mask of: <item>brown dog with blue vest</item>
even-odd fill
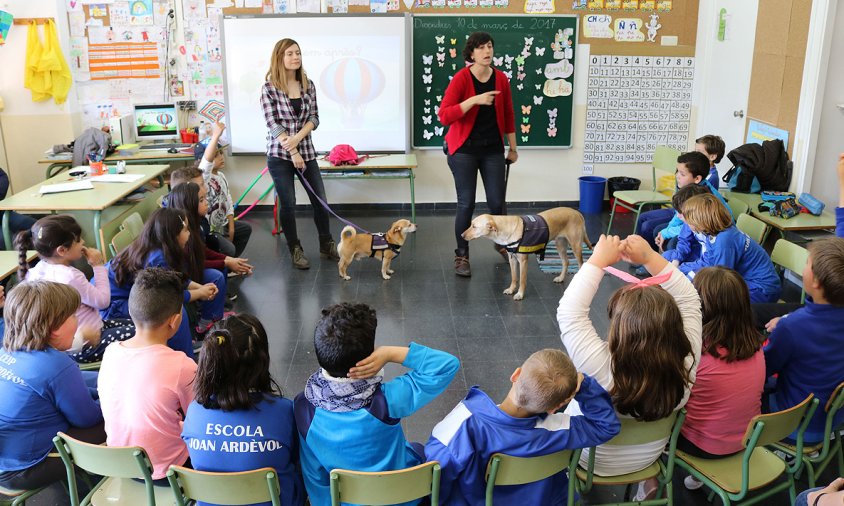
[[[570,244],[579,267],[583,265],[582,246],[584,242],[591,250],[592,246],[586,233],[584,216],[572,208],[560,207],[541,212],[535,215],[515,216],[480,215],[473,219],[470,227],[461,234],[464,239],[471,240],[482,237],[487,237],[497,244],[505,247],[509,253],[509,259],[511,275],[511,285],[502,293],[513,296],[514,300],[522,300],[526,289],[527,267],[528,256],[533,253],[544,257],[545,247],[551,240],[555,241],[562,263],[562,273],[552,280],[556,283],[561,283],[564,279],[568,269],[567,248]],[[519,265],[518,290],[517,292],[517,261]]]
[[[417,226],[406,219],[401,219],[394,222],[388,231],[382,234],[358,233],[353,226],[347,226],[342,230],[340,240],[337,249],[340,259],[338,263],[339,276],[347,281],[351,279],[346,270],[353,260],[359,260],[365,257],[374,257],[382,260],[381,276],[385,280],[389,280],[394,272],[390,267],[392,259],[398,256],[408,234],[416,231]]]

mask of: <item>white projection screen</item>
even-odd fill
[[[409,72],[409,24],[407,15],[352,15],[225,16],[222,23],[223,55],[227,126],[233,154],[261,154],[266,152],[267,129],[260,102],[260,94],[274,45],[282,38],[292,38],[298,42],[302,51],[302,63],[309,77],[316,85],[320,124],[312,136],[317,152],[328,152],[336,144],[351,144],[358,152],[406,152],[409,146],[409,115],[411,110],[408,80]]]

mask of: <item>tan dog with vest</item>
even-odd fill
[[[526,230],[526,224],[536,220],[531,219],[526,222],[521,216],[500,216],[485,214],[473,219],[470,228],[461,234],[466,241],[486,236],[497,244],[508,247],[511,276],[511,284],[503,293],[509,295],[515,294],[513,300],[522,300],[526,289],[527,261],[530,253],[543,251],[545,244],[529,245],[520,245]],[[582,254],[582,245],[584,241],[591,250],[592,246],[585,231],[585,220],[581,213],[571,208],[561,207],[540,212],[537,216],[543,218],[547,227],[547,241],[555,241],[562,263],[562,273],[552,280],[556,283],[561,283],[564,279],[568,269],[567,247],[570,243],[579,266],[583,265]],[[517,292],[517,260],[519,265],[518,291]]]
[[[337,248],[340,259],[338,263],[339,276],[346,280],[352,279],[347,273],[347,269],[353,260],[358,260],[365,257],[374,257],[382,260],[381,276],[385,280],[389,280],[394,271],[390,269],[390,263],[399,253],[400,247],[404,244],[407,234],[416,231],[417,226],[406,219],[401,219],[394,222],[383,235],[386,240],[387,246],[382,249],[373,250],[373,234],[358,233],[353,226],[347,226],[342,230],[340,241]]]

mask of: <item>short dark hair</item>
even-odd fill
[[[672,196],[672,205],[676,212],[683,214],[682,208],[686,201],[695,196],[709,193],[708,187],[704,185],[690,184],[680,189]]]
[[[719,163],[722,159],[725,153],[725,143],[721,137],[716,135],[705,135],[695,140],[696,144],[702,144],[708,155],[716,155],[714,163]]]
[[[677,162],[685,165],[694,178],[695,177],[700,176],[703,180],[709,175],[710,165],[708,157],[702,153],[694,151],[690,152],[684,153],[677,158]]]
[[[486,32],[472,32],[466,40],[462,55],[466,62],[473,62],[472,54],[475,49],[488,43],[495,45],[494,40],[490,34]]]
[[[202,177],[203,175],[202,171],[196,166],[191,166],[174,170],[171,174],[170,179],[170,185],[171,189],[183,183],[190,182],[196,178]]]
[[[317,358],[319,365],[334,377],[342,378],[347,376],[350,369],[373,352],[377,322],[376,311],[368,305],[361,303],[340,303],[326,307],[322,311],[322,315],[316,326],[314,336],[314,344]]]
[[[157,267],[150,267],[140,271],[136,276],[128,300],[128,307],[131,318],[136,326],[143,327],[158,327],[165,323],[167,319],[182,311],[184,283],[184,276],[178,272]]]
[[[259,319],[251,314],[241,313],[217,322],[208,333],[203,343],[194,384],[195,400],[207,409],[220,409],[227,411],[251,409],[267,395],[281,394],[281,389],[271,376],[269,371],[270,361],[268,340],[266,332]]]
[[[813,241],[808,246],[812,263],[812,273],[822,288],[824,299],[832,305],[844,306],[844,238],[837,237],[828,239]]]

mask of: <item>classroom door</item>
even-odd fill
[[[697,128],[697,135],[714,134],[719,135],[724,139],[727,152],[744,144],[745,127],[756,31],[758,0],[701,0],[699,16],[701,34],[698,42],[703,44],[704,54],[698,59],[699,69],[702,73],[699,80],[701,86],[699,118]],[[725,173],[731,166],[726,159],[719,164],[720,174]],[[723,41],[719,35],[719,28],[723,23],[725,30]]]

